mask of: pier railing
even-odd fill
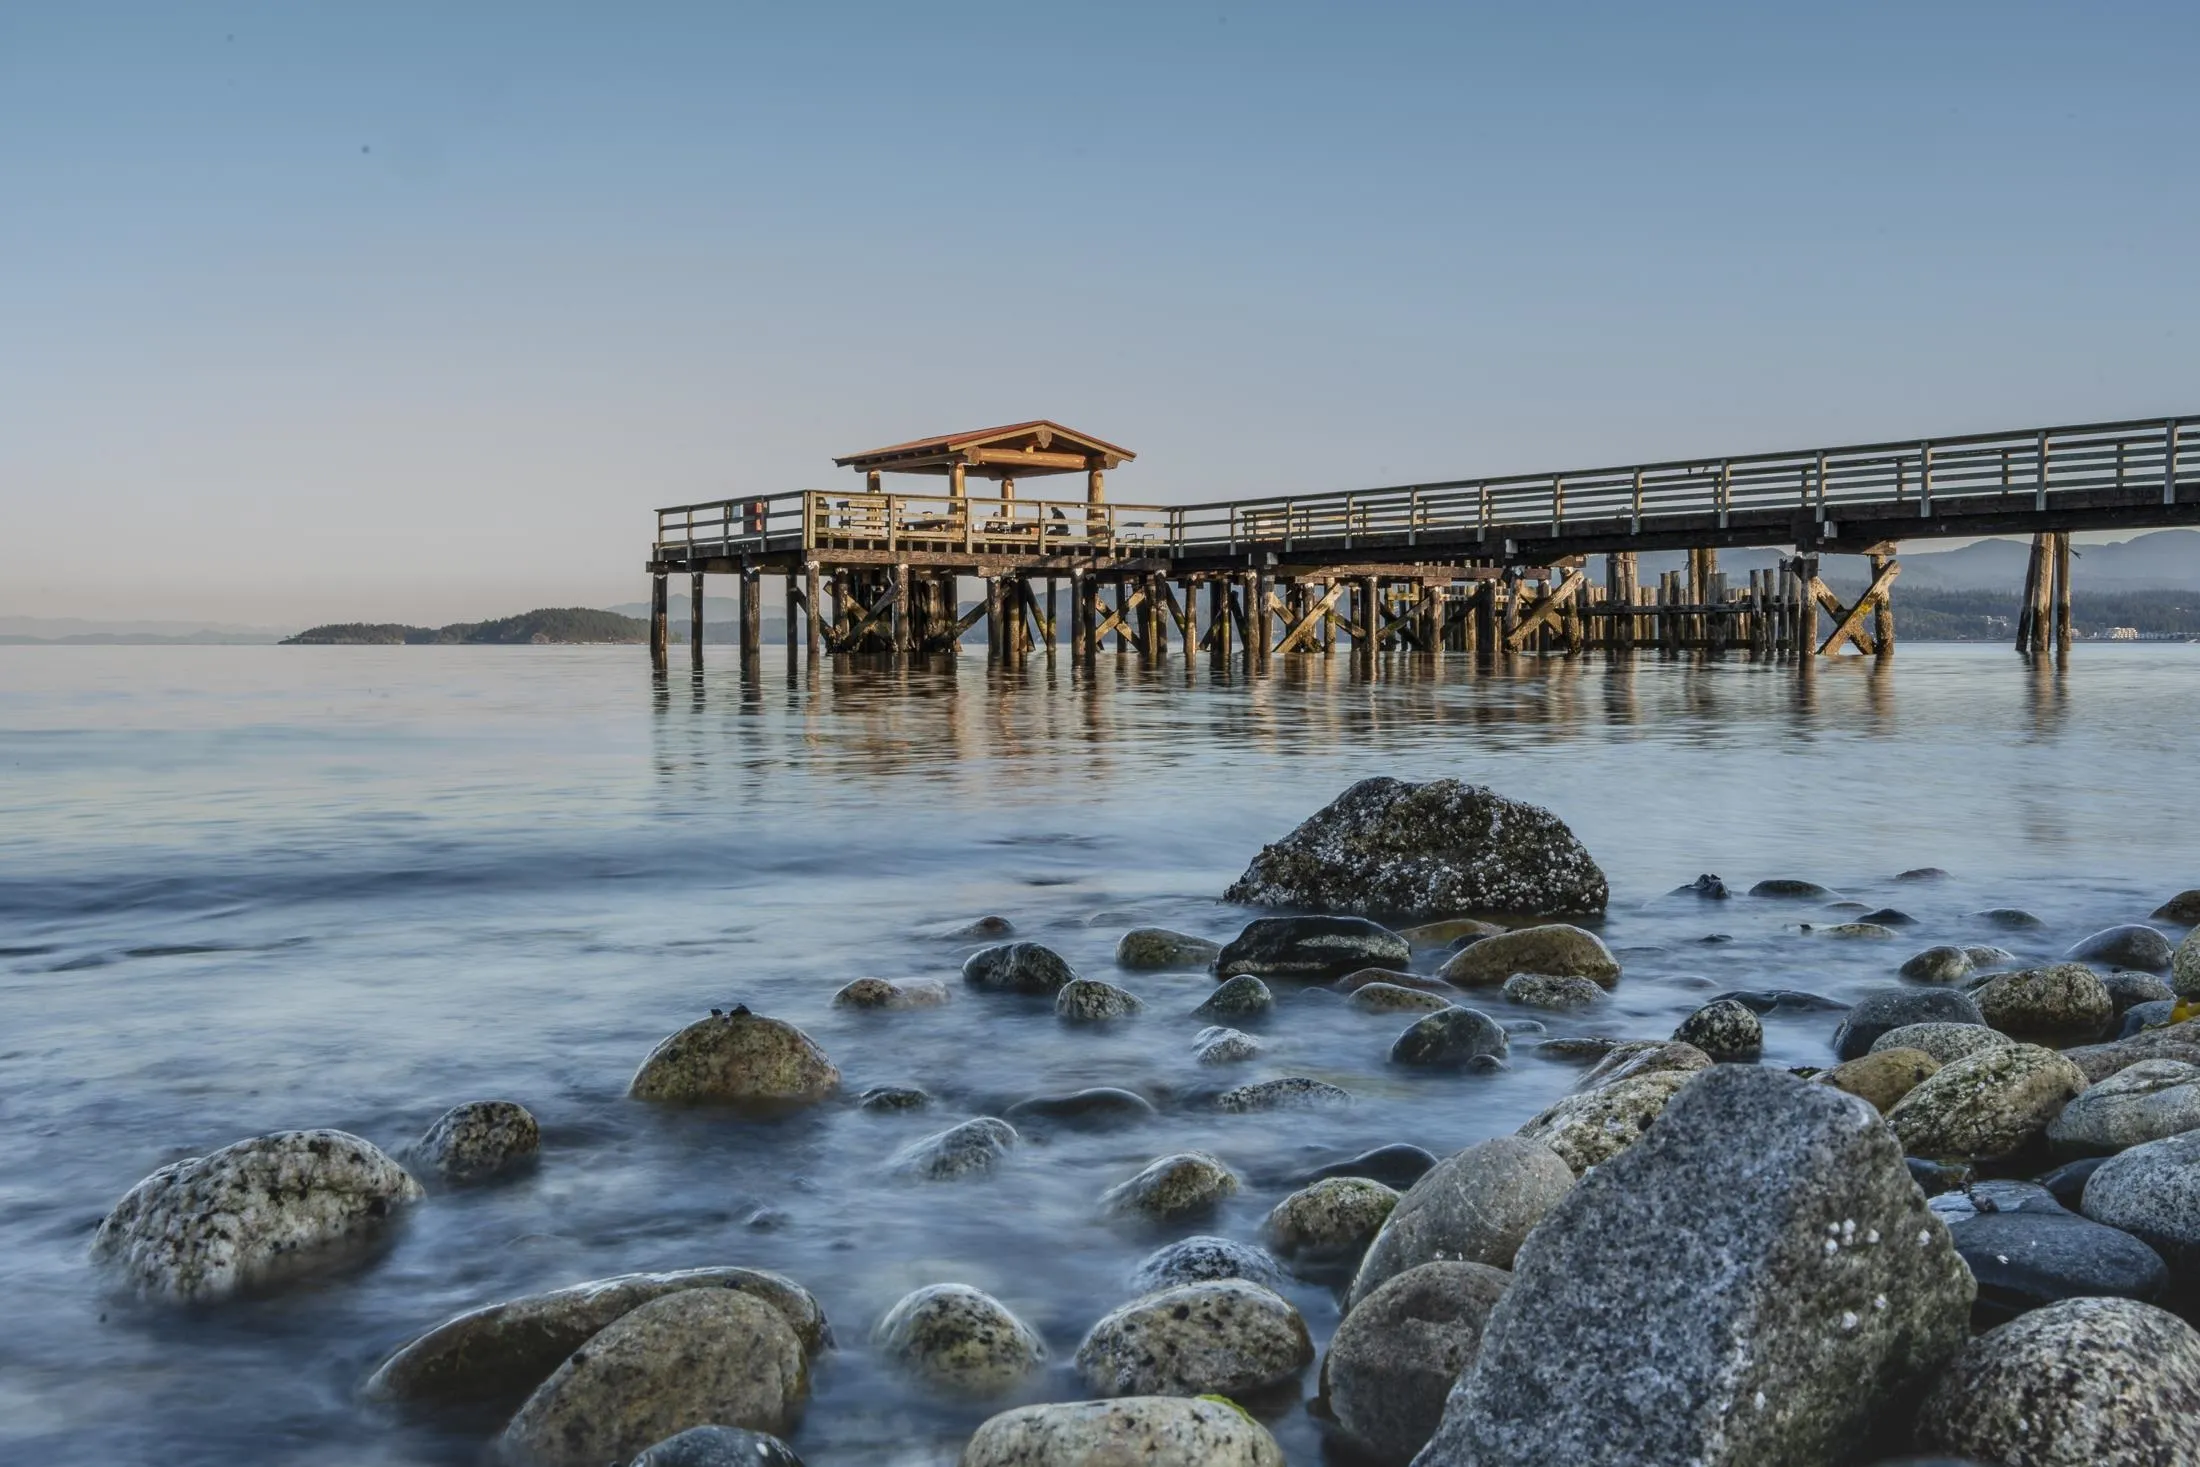
[[[705,556],[815,549],[905,551],[994,555],[1111,554],[1166,553],[1177,513],[1168,507],[965,495],[803,491],[670,507],[658,510],[657,550]]]

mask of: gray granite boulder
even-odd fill
[[[2064,963],[2046,967],[1995,974],[1971,989],[1971,995],[1989,1026],[2016,1038],[2047,1043],[2077,1043],[2099,1038],[2114,1016],[2114,1002],[2099,976],[2082,963]]]
[[[1212,1156],[1202,1152],[1187,1152],[1159,1158],[1102,1195],[1102,1208],[1111,1214],[1167,1222],[1207,1214],[1240,1189],[1240,1180],[1231,1169]]]
[[[1921,1050],[1903,1048],[1875,1050],[1811,1077],[1814,1083],[1827,1085],[1863,1099],[1884,1115],[1911,1091],[1940,1068],[1940,1063]]]
[[[2090,935],[2073,945],[2065,955],[2065,961],[2096,962],[2111,967],[2160,972],[2170,968],[2173,950],[2170,940],[2153,927],[2135,923],[2112,927]]]
[[[750,1012],[744,1005],[711,1014],[661,1041],[643,1062],[630,1084],[629,1094],[636,1099],[659,1102],[775,1105],[809,1103],[825,1098],[838,1088],[842,1076],[819,1047],[796,1026]]]
[[[912,1376],[952,1394],[966,1396],[994,1395],[1013,1387],[1043,1365],[1047,1352],[1042,1338],[1000,1302],[980,1290],[961,1284],[938,1284],[916,1290],[899,1301],[875,1326],[871,1342],[881,1355]]]
[[[593,1467],[627,1458],[679,1432],[701,1425],[733,1426],[784,1437],[799,1417],[808,1392],[808,1356],[782,1313],[749,1295],[726,1289],[690,1289],[670,1294],[641,1305],[600,1330],[551,1374],[512,1417],[500,1444],[506,1459],[536,1467]]]
[[[2087,1088],[2084,1076],[2074,1064],[2051,1050],[2028,1044],[1986,1050],[1946,1064],[1909,1092],[1886,1116],[1908,1153],[1935,1160],[1988,1161],[2012,1155],[2039,1137],[2067,1103]]]
[[[1287,1196],[1270,1211],[1262,1225],[1262,1239],[1273,1255],[1296,1265],[1319,1267],[1356,1266],[1400,1199],[1398,1193],[1386,1185],[1363,1178],[1333,1178],[1317,1182]]]
[[[944,1006],[952,999],[946,983],[935,980],[917,980],[898,982],[872,977],[854,979],[836,992],[832,1000],[832,1007],[879,1011],[903,1011]]]
[[[1937,945],[1923,950],[1905,961],[1899,970],[1902,977],[1918,982],[1934,984],[1946,984],[1958,982],[1972,974],[1975,964],[1964,948],[1950,945]]]
[[[1310,1336],[1297,1310],[1275,1292],[1238,1278],[1184,1285],[1132,1301],[1109,1313],[1094,1325],[1078,1348],[1074,1364],[1085,1387],[1100,1395],[1236,1395],[1274,1385],[1298,1373],[1314,1356]]]
[[[1193,1056],[1201,1065],[1218,1065],[1242,1062],[1260,1055],[1263,1047],[1258,1039],[1235,1029],[1222,1026],[1209,1026],[1196,1033],[1193,1043]]]
[[[1208,940],[1159,928],[1137,928],[1125,933],[1116,946],[1115,960],[1119,967],[1139,971],[1156,971],[1210,968],[1220,954],[1220,945]]]
[[[2073,1297],[2118,1296],[2153,1302],[2168,1285],[2168,1272],[2160,1257],[2137,1237],[2056,1207],[2032,1206],[1946,1217],[1953,1242],[1980,1286],[1973,1321],[1982,1328],[1995,1326],[2028,1310]]]
[[[479,1101],[456,1106],[439,1117],[407,1154],[414,1165],[447,1183],[458,1185],[479,1182],[534,1161],[540,1150],[540,1133],[537,1119],[523,1106],[511,1101]]]
[[[1709,1068],[1713,1062],[1710,1056],[1691,1044],[1676,1040],[1662,1041],[1622,1041],[1614,1044],[1597,1061],[1574,1087],[1578,1091],[1588,1091],[1615,1081],[1658,1072],[1689,1073]]]
[[[1967,1339],[1973,1280],[1913,1183],[1893,1137],[1861,1101],[1765,1067],[1719,1066],[1693,1079],[1643,1140],[1581,1179],[1524,1244],[1473,1362],[1456,1386],[1420,1467],[1554,1467],[1620,1459],[1647,1467],[1722,1467],[1847,1461],[1877,1421],[1900,1413]]]
[[[2157,974],[2127,970],[2116,970],[2100,976],[2101,980],[2110,995],[2116,1015],[2120,1017],[2139,1004],[2174,1001],[2176,995],[2167,980]]]
[[[1438,971],[1443,981],[1463,988],[1499,985],[1514,974],[1533,973],[1557,977],[1586,978],[1609,990],[1618,980],[1622,967],[1598,936],[1574,925],[1551,923],[1519,929],[1483,939],[1453,954]]]
[[[965,1448],[958,1467],[1177,1467],[1285,1467],[1284,1453],[1265,1428],[1228,1401],[1177,1397],[1140,1397],[1113,1400],[1027,1406],[998,1415],[982,1423]]]
[[[1763,1028],[1758,1016],[1750,1008],[1732,999],[1719,999],[1698,1008],[1684,1019],[1672,1036],[1675,1041],[1691,1045],[1716,1062],[1749,1062],[1757,1059],[1763,1048]]]
[[[1509,1270],[1521,1243],[1574,1184],[1574,1173],[1564,1160],[1541,1142],[1498,1136],[1446,1158],[1410,1187],[1395,1206],[1363,1258],[1348,1295],[1347,1313],[1386,1282],[1423,1263],[1463,1260]]]
[[[2129,1148],[2106,1161],[2086,1179],[2081,1206],[2086,1217],[2136,1236],[2156,1250],[2183,1283],[2200,1277],[2200,1131],[2191,1131]]]
[[[403,1208],[424,1196],[420,1184],[387,1154],[359,1137],[333,1129],[280,1132],[243,1140],[201,1157],[170,1163],[138,1182],[102,1221],[92,1242],[91,1255],[145,1297],[181,1302],[205,1302],[276,1282],[343,1245],[368,1242]]]
[[[2073,1047],[2065,1051],[2065,1057],[2078,1066],[2091,1081],[2098,1082],[2134,1064],[2147,1060],[2171,1059],[2200,1065],[2200,1019],[2188,1019],[2145,1030],[2129,1037],[2103,1043]]]
[[[1017,942],[987,947],[971,955],[963,964],[962,975],[965,985],[982,990],[1050,997],[1078,976],[1067,961],[1053,950],[1035,942]]]
[[[2079,1298],[2036,1310],[1971,1341],[1940,1379],[1918,1413],[1918,1446],[2022,1467],[2194,1467],[2200,1460],[2200,1332],[2165,1311],[2124,1298]]]
[[[1363,967],[1403,967],[1410,961],[1411,949],[1405,939],[1363,916],[1297,916],[1254,919],[1221,951],[1216,964],[1217,975],[1226,978],[1242,974],[1296,979],[1331,979]]]
[[[2200,927],[2196,929],[2186,936],[2173,953],[2170,971],[2171,986],[2178,997],[2200,1000]]]
[[[1869,1052],[1876,1053],[1892,1049],[1909,1049],[1923,1052],[1943,1065],[1986,1049],[2007,1047],[2017,1042],[1998,1031],[1977,1023],[1928,1023],[1904,1025],[1885,1032],[1872,1042]]]
[[[1636,1142],[1658,1118],[1670,1100],[1694,1080],[1713,1071],[1658,1070],[1621,1077],[1563,1097],[1518,1129],[1517,1135],[1544,1143],[1579,1175],[1611,1159]]]
[[[818,1301],[794,1281],[776,1273],[736,1266],[613,1276],[489,1305],[456,1315],[399,1348],[369,1379],[363,1391],[369,1400],[425,1406],[474,1405],[509,1410],[533,1392],[568,1357],[613,1321],[653,1300],[691,1289],[724,1290],[748,1295],[779,1311],[812,1355],[831,1344],[831,1330]]]
[[[1984,1025],[1985,1019],[1970,995],[1948,988],[1894,988],[1872,991],[1854,1004],[1834,1035],[1833,1046],[1838,1059],[1847,1060],[1869,1052],[1874,1042],[1889,1030],[1927,1022]]]
[[[1486,788],[1448,779],[1421,784],[1378,777],[1360,781],[1279,841],[1264,848],[1223,899],[1245,905],[1393,915],[1429,920],[1468,913],[1550,916],[1601,913],[1609,897],[1605,876],[1564,823],[1539,807],[1505,798]]]
[[[1337,1327],[1324,1361],[1323,1379],[1330,1410],[1340,1428],[1360,1449],[1379,1462],[1406,1463],[1428,1440],[1440,1421],[1450,1389],[1476,1355],[1489,1315],[1511,1279],[1507,1272],[1474,1262],[1440,1261],[1419,1265],[1387,1281],[1361,1301]]]
[[[1123,1018],[1143,1012],[1145,1005],[1137,996],[1115,985],[1096,979],[1073,979],[1056,991],[1055,1011],[1058,1018],[1073,1023],[1101,1022]]]
[[[1141,1293],[1151,1293],[1191,1283],[1237,1278],[1274,1289],[1284,1287],[1285,1273],[1271,1254],[1256,1246],[1214,1236],[1201,1235],[1168,1243],[1143,1259],[1131,1277],[1132,1286]]]
[[[1021,1138],[1011,1124],[996,1117],[977,1117],[907,1144],[888,1160],[890,1172],[913,1181],[945,1181],[991,1172]]]
[[[1510,1043],[1504,1028],[1484,1012],[1459,1006],[1449,1005],[1414,1022],[1393,1043],[1389,1057],[1392,1063],[1425,1068],[1457,1069],[1504,1060]]]
[[[2200,1127],[2200,1067],[2174,1060],[2153,1060],[2136,1063],[2097,1083],[2068,1103],[2047,1129],[2048,1142],[2061,1154],[2074,1156],[2110,1154]]]
[[[1223,1020],[1241,1020],[1267,1013],[1273,1006],[1273,993],[1260,978],[1250,974],[1241,974],[1223,981],[1193,1012],[1195,1016]]]
[[[731,1427],[708,1425],[691,1428],[648,1447],[635,1457],[629,1467],[804,1467],[800,1457],[775,1436]]]
[[[1213,1103],[1218,1110],[1231,1113],[1248,1113],[1293,1110],[1326,1109],[1351,1105],[1351,1093],[1331,1083],[1308,1077],[1291,1076],[1256,1082],[1236,1087],[1216,1096]]]
[[[1558,1011],[1581,1011],[1596,1007],[1606,1001],[1606,989],[1593,980],[1584,977],[1523,973],[1506,978],[1501,989],[1503,997],[1509,1001],[1523,1006]]]

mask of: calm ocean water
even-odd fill
[[[822,1297],[840,1335],[795,1443],[813,1465],[948,1463],[988,1406],[942,1404],[880,1372],[865,1344],[871,1324],[909,1288],[955,1280],[991,1290],[1047,1335],[1055,1365],[1029,1398],[1077,1398],[1068,1357],[1156,1241],[1097,1218],[1098,1193],[1156,1155],[1197,1145],[1231,1161],[1250,1185],[1206,1230],[1251,1238],[1292,1170],[1399,1139],[1443,1152],[1519,1125],[1576,1078],[1518,1047],[1509,1074],[1405,1079],[1382,1061],[1404,1018],[1361,1016],[1324,992],[1280,993],[1264,1059],[1231,1079],[1307,1073],[1355,1091],[1349,1110],[1283,1117],[1202,1112],[1188,1046],[1209,978],[1115,973],[1115,938],[1145,922],[1226,938],[1247,916],[1212,900],[1257,849],[1361,776],[1462,776],[1547,805],[1571,823],[1613,878],[1607,937],[1627,968],[1612,1005],[1552,1031],[1659,1036],[1712,991],[1759,986],[1853,995],[1932,941],[1994,941],[2040,957],[2200,882],[2200,647],[2081,647],[2068,671],[2034,670],[1996,648],[1907,645],[1891,667],[1658,661],[1388,668],[1370,685],[1336,665],[1243,677],[1104,661],[1089,682],[1061,669],[785,672],[651,675],[638,648],[0,648],[0,1391],[0,1459],[54,1463],[474,1463],[487,1433],[380,1418],[354,1404],[355,1386],[390,1347],[451,1312],[508,1295],[631,1269],[738,1263],[784,1270]],[[100,1214],[155,1166],[270,1129],[337,1125],[396,1149],[454,1102],[516,1098],[544,1122],[543,1165],[517,1183],[431,1199],[371,1263],[308,1288],[212,1310],[152,1312],[105,1295],[84,1254]],[[776,1123],[654,1111],[622,1098],[634,1066],[661,1035],[731,1000],[801,1024],[833,1055],[849,1087],[915,1082],[939,1097],[930,1114],[881,1117],[836,1104]],[[1146,997],[1146,1015],[1103,1032],[1060,1028],[1046,1009],[960,993],[946,1010],[886,1016],[832,1012],[831,993],[854,976],[952,978],[971,946],[946,934],[987,912]],[[1158,1120],[1109,1134],[1033,1134],[993,1178],[921,1187],[885,1179],[886,1155],[916,1135],[1029,1097],[1103,1082],[1141,1089],[1163,1104]],[[1842,942],[1797,931],[1809,908],[1660,897],[1707,870],[1740,890],[1761,876],[1804,876],[1921,919],[1898,943]],[[1832,1015],[1768,1019],[1768,1062],[1823,1063]],[[1288,1399],[1269,1407],[1295,1462],[1320,1460],[1316,1428]],[[2012,936],[1965,914],[2023,905],[2049,925]],[[1336,1323],[1327,1291],[1293,1291],[1319,1342]],[[1897,886],[1894,872],[1931,864],[1950,880]]]

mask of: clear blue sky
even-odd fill
[[[46,4],[0,6],[0,613],[425,620],[637,597],[654,503],[834,483],[830,455],[930,431],[1050,415],[1138,450],[1111,494],[1165,500],[2200,409],[2198,6],[2186,5],[810,5]]]

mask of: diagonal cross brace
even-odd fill
[[[1308,611],[1298,623],[1290,628],[1274,650],[1278,654],[1291,652],[1317,629],[1337,600],[1347,590],[1347,582],[1337,581]]]
[[[1579,569],[1567,571],[1559,584],[1539,598],[1527,616],[1516,624],[1506,639],[1508,647],[1517,650],[1541,627],[1554,623],[1563,606],[1576,595],[1585,583],[1585,577]]]
[[[1887,595],[1900,569],[1899,562],[1890,560],[1852,606],[1844,608],[1823,581],[1814,578],[1811,588],[1813,596],[1836,620],[1835,628],[1818,649],[1818,656],[1833,655],[1843,642],[1853,642],[1861,654],[1872,655],[1877,651],[1876,644],[1863,625],[1864,619]]]

